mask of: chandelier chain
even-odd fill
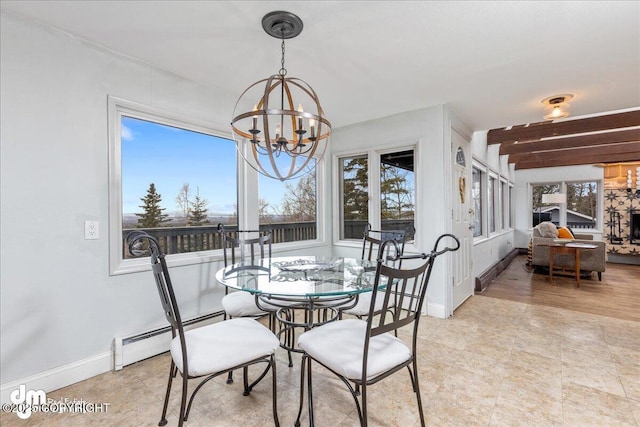
[[[282,37],[281,48],[282,52],[281,63],[281,70],[280,68],[279,73],[281,76],[285,76],[287,72],[287,70],[285,68],[285,45],[284,36]]]

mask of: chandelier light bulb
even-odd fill
[[[570,115],[568,102],[573,98],[573,94],[565,94],[561,95],[555,95],[544,99],[540,102],[545,106],[545,112],[544,116],[543,116],[545,120],[551,120],[563,118],[567,117]]]

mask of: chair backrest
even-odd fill
[[[267,257],[271,259],[272,251],[271,242],[271,230],[247,230],[225,231],[223,224],[218,224],[218,231],[221,236],[225,267],[248,259],[251,263],[255,263],[256,257],[259,259]]]
[[[361,259],[370,261],[385,258],[391,258],[401,256],[403,253],[407,237],[411,230],[372,230],[370,224],[366,224],[363,239],[362,254]],[[386,245],[386,254],[381,253],[382,243],[393,239],[397,245]]]
[[[412,351],[415,355],[418,325],[430,277],[435,259],[440,255],[450,251],[455,251],[459,249],[460,243],[456,237],[450,234],[443,234],[437,239],[433,249],[429,254],[407,255],[398,256],[394,261],[421,259],[425,261],[418,266],[410,268],[397,268],[386,263],[384,259],[380,258],[378,260],[369,314],[367,321],[367,330],[365,340],[363,373],[363,378],[366,378],[367,357],[370,338],[388,332],[396,331],[402,327],[413,323]],[[455,247],[447,247],[438,251],[439,242],[445,238],[452,238],[456,243]],[[382,310],[376,310],[376,299],[383,298]],[[393,244],[393,241],[384,241],[381,246],[381,253],[385,250],[387,245]]]
[[[131,255],[135,257],[150,256],[151,265],[156,285],[165,316],[171,327],[173,338],[179,335],[182,349],[183,372],[188,372],[186,343],[183,325],[179,309],[170,277],[167,264],[159,242],[156,238],[143,231],[133,231],[127,235],[126,240]]]

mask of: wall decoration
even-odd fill
[[[613,190],[605,190],[604,195],[604,210],[606,221],[604,230],[604,238],[607,242],[607,253],[614,254],[635,255],[640,256],[640,196],[633,191],[627,191],[627,189],[617,189]]]

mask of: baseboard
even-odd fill
[[[624,254],[617,254],[607,253],[607,262],[621,264],[636,265],[640,265],[640,258],[638,255]]]
[[[444,305],[440,304],[427,303],[427,315],[430,316],[443,319],[447,318],[445,309]]]
[[[18,389],[21,385],[25,385],[27,390],[43,390],[47,393],[109,371],[113,368],[113,353],[110,351],[95,356],[42,372],[4,384],[0,385],[0,402],[3,404],[10,403],[10,393],[14,390]]]
[[[520,254],[521,250],[517,248],[512,249],[506,256],[499,260],[488,268],[475,279],[475,291],[480,292],[484,291],[491,281],[493,281],[503,270],[507,268],[512,261],[514,259]]]

